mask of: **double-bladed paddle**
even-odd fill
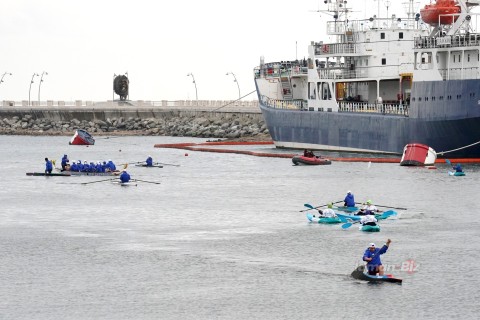
[[[298,212],[303,212],[308,211],[314,209],[316,209],[327,206],[328,204],[329,203],[315,207],[314,208],[311,204],[305,203],[304,206],[308,208],[310,209],[307,209],[301,210]],[[344,201],[342,200],[339,201],[331,203],[334,204],[339,203]]]

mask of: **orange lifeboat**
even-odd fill
[[[458,16],[446,16],[444,15],[459,14],[461,10],[455,0],[437,0],[435,4],[427,4],[424,8],[420,10],[421,17],[424,22],[431,25],[438,25],[440,20],[440,24],[453,24],[457,20]]]

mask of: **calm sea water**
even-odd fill
[[[478,319],[480,310],[479,249],[480,232],[478,195],[480,166],[465,165],[466,177],[447,176],[448,167],[439,165],[437,170],[401,167],[395,164],[336,163],[329,166],[293,166],[289,159],[264,158],[241,155],[152,148],[155,143],[205,141],[191,138],[148,137],[124,137],[112,139],[98,139],[95,147],[68,146],[69,137],[38,137],[0,136],[0,159],[3,171],[0,193],[0,319],[362,319],[381,318],[410,319],[449,318]],[[353,227],[344,231],[340,227],[307,223],[303,203],[318,205],[343,199],[347,190],[353,190],[357,201],[371,199],[378,204],[407,208],[398,219],[383,221],[381,233],[366,234]],[[158,169],[128,167],[133,178],[162,182],[158,185],[139,182],[138,187],[122,187],[106,182],[81,185],[104,177],[26,177],[25,172],[43,171],[45,156],[59,160],[65,152],[71,160],[113,160],[117,163],[143,161],[150,153],[156,161],[180,165]],[[389,237],[393,244],[381,260],[404,280],[403,284],[370,284],[354,280],[350,276],[369,242],[383,243]],[[263,146],[255,149],[267,151],[272,148]]]

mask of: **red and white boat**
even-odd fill
[[[403,155],[401,159],[400,166],[431,166],[435,163],[437,156],[435,151],[430,147],[426,145],[417,143],[407,144],[404,148]]]
[[[75,132],[74,136],[72,138],[69,143],[71,145],[94,145],[95,141],[95,139],[86,131],[82,129],[77,129]]]
[[[438,0],[433,4],[427,4],[424,8],[420,10],[421,17],[424,22],[431,25],[439,25],[439,23],[443,25],[453,24],[457,19],[461,10],[460,6],[458,4],[455,0]]]
[[[292,161],[294,165],[330,165],[331,161],[328,159],[319,156],[307,157],[303,155],[297,155],[293,156]]]

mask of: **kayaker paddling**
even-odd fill
[[[378,221],[374,215],[366,215],[361,217],[360,222],[363,225],[376,226]]]
[[[336,218],[337,216],[335,212],[332,208],[333,208],[333,203],[328,203],[327,205],[327,209],[322,210],[318,209],[319,215],[319,219],[320,217],[331,218]]]
[[[380,257],[382,254],[386,253],[392,240],[388,239],[384,246],[383,245],[381,249],[376,247],[375,243],[370,243],[363,256],[363,261],[367,262],[366,268],[367,267],[368,274],[373,276],[377,275],[384,276],[384,268],[381,262]]]
[[[381,212],[380,211],[375,205],[374,206],[371,200],[367,200],[366,204],[360,210],[357,214],[358,215],[374,215],[376,211],[377,212]]]

